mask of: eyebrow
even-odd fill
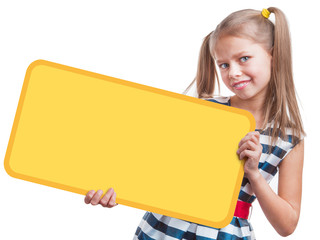
[[[235,57],[237,58],[241,56],[243,56],[250,55],[248,51],[242,51],[237,53],[233,55],[232,54],[232,58],[236,58]],[[219,64],[223,62],[224,62],[224,60],[220,60],[215,58],[216,62]]]

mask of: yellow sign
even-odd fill
[[[239,141],[250,131],[254,131],[255,120],[249,112],[199,99],[114,78],[46,61],[39,60],[32,63],[27,71],[5,158],[5,170],[13,177],[85,195],[90,190],[114,188],[117,195],[117,203],[142,209],[218,228],[226,226],[232,219],[243,176],[243,161],[240,161],[236,153]]]

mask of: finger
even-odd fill
[[[255,131],[253,135],[254,142],[257,144],[261,143],[260,142],[260,133],[257,131]]]
[[[113,188],[109,188],[111,189],[108,189],[107,193],[101,198],[99,203],[104,207],[107,207],[108,204],[112,196],[112,195],[114,192]]]
[[[250,140],[257,144],[261,143],[260,142],[260,133],[256,131],[257,132],[249,132],[245,137],[240,140],[242,141],[240,141],[238,146],[240,147],[241,145]]]
[[[238,147],[239,147],[245,143],[247,140],[248,142],[249,137],[247,134],[245,137],[241,139],[238,145]]]
[[[251,140],[247,140],[249,141],[244,142],[239,148],[237,151],[237,154],[239,154],[244,150],[246,149],[254,151],[257,149],[257,145]]]
[[[245,137],[243,137],[239,143],[239,147],[241,145],[252,138],[253,134],[253,132],[248,132],[250,133],[247,133]]]
[[[117,193],[113,192],[112,196],[108,204],[109,209],[110,208],[115,206],[118,204],[114,201],[116,201],[116,194]]]
[[[94,190],[90,190],[86,195],[84,200],[86,204],[89,204],[90,203],[93,196],[94,196],[95,192]]]
[[[103,193],[103,192],[102,190],[98,190],[94,195],[92,199],[91,198],[91,203],[92,205],[96,205],[98,204]]]
[[[258,161],[259,161],[260,158],[255,151],[250,150],[246,149],[247,150],[242,151],[239,156],[240,161],[241,160],[246,158],[247,159],[252,159]]]
[[[239,156],[240,160],[245,159],[243,158],[248,158],[246,159],[251,158],[252,158],[253,154],[253,151],[247,150],[247,149],[243,151],[242,151]]]

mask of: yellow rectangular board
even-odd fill
[[[27,70],[4,162],[7,173],[13,177],[69,191],[85,195],[90,190],[114,188],[117,194],[117,203],[142,209],[218,228],[228,225],[232,219],[243,176],[243,161],[240,161],[236,153],[239,141],[250,131],[254,131],[255,123],[253,116],[246,111],[167,91],[42,60],[38,60],[30,64]]]

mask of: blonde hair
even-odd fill
[[[222,37],[228,35],[247,38],[252,40],[262,45],[266,50],[271,52],[272,56],[271,77],[268,85],[267,94],[264,105],[265,118],[263,124],[263,129],[267,127],[267,124],[273,122],[274,128],[272,132],[272,145],[276,141],[279,136],[285,136],[283,130],[286,128],[291,128],[293,133],[297,138],[293,138],[293,143],[296,144],[304,133],[302,122],[296,96],[292,71],[291,43],[288,25],[285,15],[279,8],[271,7],[267,10],[275,15],[275,25],[268,19],[262,16],[261,11],[247,9],[235,12],[226,17],[216,28],[216,29],[205,37],[200,50],[197,73],[195,78],[185,91],[185,94],[196,81],[198,98],[209,98],[213,96],[216,85],[220,88],[218,79],[217,70],[213,56],[213,50],[217,41]]]

